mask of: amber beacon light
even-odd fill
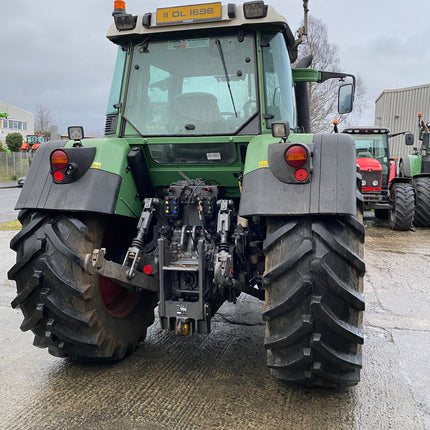
[[[136,25],[136,20],[134,16],[126,13],[125,1],[121,0],[114,0],[114,8],[113,15],[116,27],[118,31],[124,31],[133,30]]]

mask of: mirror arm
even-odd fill
[[[399,132],[394,134],[390,134],[389,133],[388,138],[390,138],[400,135],[405,135],[407,133],[412,133],[409,131],[401,131],[403,132]]]
[[[321,76],[320,80],[316,81],[319,83],[325,82],[326,80],[333,79],[339,79],[343,81],[344,79],[348,77],[352,78],[353,82],[353,87],[355,90],[356,83],[356,79],[354,75],[350,74],[343,73],[337,72],[319,71],[319,72]]]

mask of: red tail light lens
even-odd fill
[[[54,168],[58,170],[61,170],[67,168],[69,161],[68,155],[65,152],[61,150],[55,150],[51,155],[51,163]]]
[[[285,154],[285,159],[288,165],[296,168],[301,167],[307,162],[308,158],[308,153],[306,149],[302,146],[298,145],[294,145],[290,147],[289,147]]]
[[[300,168],[295,171],[295,175],[296,180],[300,181],[304,181],[307,180],[308,176],[309,175],[307,170],[302,168]]]
[[[63,172],[62,172],[58,170],[56,170],[53,175],[55,180],[59,182],[62,182],[64,180],[64,176]]]

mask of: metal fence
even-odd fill
[[[27,175],[30,164],[32,159],[32,155],[26,152],[15,152],[9,153],[5,151],[0,151],[0,180],[15,180],[20,177]]]

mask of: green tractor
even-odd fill
[[[10,241],[18,259],[7,275],[17,283],[17,295],[11,306],[21,308],[24,318],[21,329],[34,332],[34,344],[57,356],[74,360],[103,362],[120,360],[135,349],[153,322],[157,305],[161,327],[182,336],[211,332],[211,318],[225,301],[235,302],[240,294],[248,294],[265,301],[262,317],[266,324],[265,344],[269,369],[276,378],[309,386],[343,387],[358,384],[362,365],[364,244],[363,205],[352,137],[344,134],[310,134],[308,83],[330,79],[349,80],[339,87],[339,112],[351,112],[355,81],[352,75],[308,69],[305,60],[292,70],[301,36],[296,41],[284,17],[260,0],[239,5],[215,3],[165,8],[136,16],[126,13],[124,2],[115,2],[114,21],[106,37],[118,46],[104,139],[84,139],[83,127],[69,127],[69,141],[50,142],[39,147],[17,204],[23,229]]]
[[[415,212],[414,225],[420,227],[430,227],[430,160],[429,137],[429,129],[430,123],[425,123],[422,119],[422,113],[418,113],[418,125],[420,130],[419,139],[421,142],[421,148],[414,148],[414,153],[400,159],[399,162],[399,176],[411,179],[415,194]],[[413,141],[407,144],[413,145]]]

